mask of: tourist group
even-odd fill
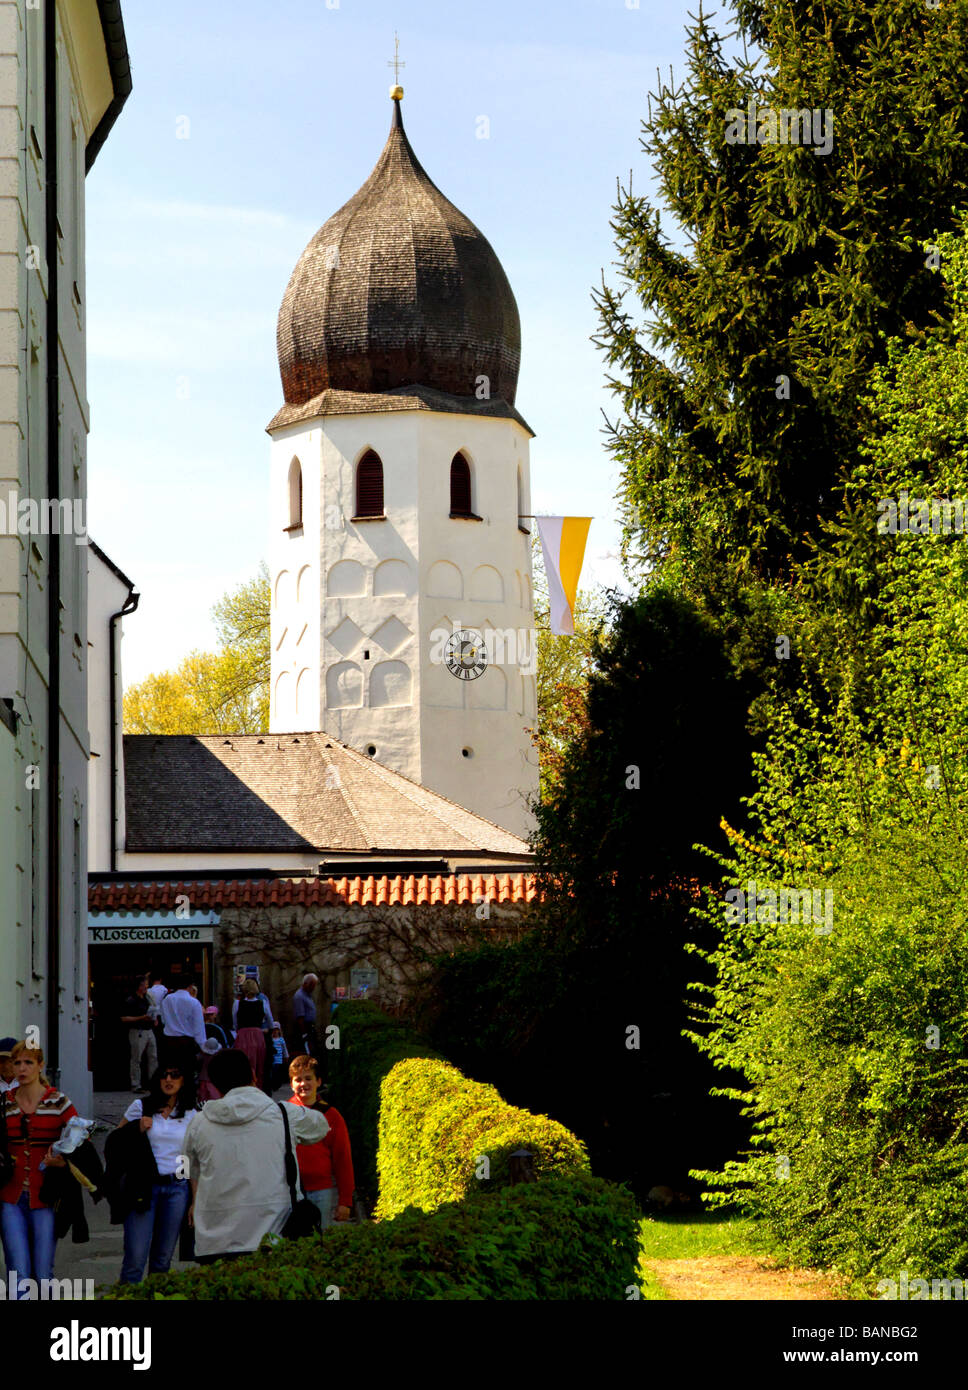
[[[325,1100],[325,1055],[316,1034],[315,975],[308,974],[293,998],[292,1056],[256,979],[247,978],[232,1008],[232,1026],[220,1023],[215,1006],[203,1008],[192,980],[182,975],[166,984],[157,974],[136,980],[120,1017],[129,1034],[132,1101],[105,1142],[103,1163],[91,1139],[92,1122],[80,1118],[69,1098],[50,1084],[43,1071],[44,1053],[29,1040],[0,1039],[0,1231],[10,1286],[53,1279],[56,1242],[70,1231],[75,1241],[88,1238],[83,1193],[108,1201],[113,1224],[124,1224],[124,1246],[120,1280],[128,1284],[168,1270],[174,1257],[208,1263],[254,1251],[268,1233],[295,1237],[351,1219],[354,1185],[350,1142],[343,1116]],[[271,1096],[288,1075],[292,1095],[278,1104]]]

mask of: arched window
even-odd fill
[[[372,450],[368,450],[358,462],[356,480],[356,517],[382,517],[384,513],[384,496],[383,465],[378,455]]]
[[[289,507],[289,524],[287,529],[292,530],[302,527],[303,523],[303,487],[301,466],[297,457],[293,457],[290,465],[288,477]]]
[[[517,497],[518,519],[518,528],[526,534],[530,534],[530,526],[525,524],[526,518],[523,511],[525,503],[522,472],[520,464],[517,467]]]
[[[470,466],[462,453],[458,452],[452,460],[450,474],[450,515],[465,516],[472,516]]]

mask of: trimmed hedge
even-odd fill
[[[377,1154],[379,1139],[380,1090],[384,1079],[397,1062],[411,1057],[442,1060],[439,1053],[405,1025],[391,1018],[376,1004],[368,1001],[346,1001],[337,1008],[333,1020],[339,1028],[340,1047],[329,1055],[330,1081],[329,1098],[346,1120],[352,1147],[357,1190],[375,1203],[378,1189]]]
[[[539,1178],[564,1177],[590,1168],[584,1144],[558,1122],[509,1105],[492,1086],[467,1079],[447,1062],[415,1057],[396,1063],[382,1080],[378,1132],[379,1199],[375,1214],[378,1219],[392,1218],[412,1204],[428,1212],[449,1201],[460,1201],[471,1193],[505,1187],[509,1182],[509,1155],[523,1146],[534,1154],[534,1172]]]
[[[230,1300],[259,1301],[335,1299],[354,1301],[534,1300],[627,1300],[630,1286],[638,1285],[639,1215],[630,1192],[584,1173],[565,1178],[552,1178],[441,1206],[432,1215],[410,1208],[389,1222],[334,1227],[323,1236],[263,1248],[253,1255],[183,1273],[154,1275],[137,1285],[115,1285],[104,1295],[110,1299]]]

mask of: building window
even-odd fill
[[[302,528],[303,522],[303,483],[301,466],[298,458],[294,457],[291,462],[288,477],[289,507],[289,524],[286,529],[291,531]]]
[[[525,503],[522,472],[520,463],[517,468],[517,494],[518,528],[525,534],[530,534],[530,526],[525,524],[527,519],[523,510]]]
[[[357,467],[356,486],[356,517],[382,517],[384,513],[384,490],[383,465],[378,455],[373,450],[368,450],[361,459]]]
[[[450,515],[472,516],[471,480],[470,467],[464,455],[459,452],[452,459],[450,474]]]

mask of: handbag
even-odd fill
[[[295,1240],[320,1232],[322,1219],[320,1209],[306,1197],[300,1179],[300,1190],[304,1195],[297,1202],[296,1193],[296,1179],[298,1175],[298,1167],[292,1148],[288,1118],[285,1105],[277,1102],[284,1124],[286,1150],[285,1155],[285,1170],[291,1198],[291,1211],[282,1229],[283,1238]]]

